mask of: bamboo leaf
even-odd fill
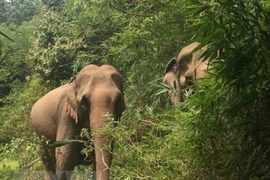
[[[14,42],[14,40],[9,37],[1,31],[0,30],[0,34],[11,41]]]

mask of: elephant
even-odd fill
[[[36,133],[41,140],[44,136],[49,144],[40,142],[41,159],[45,169],[44,174],[44,179],[56,179],[61,180],[70,179],[72,172],[77,165],[87,165],[94,164],[93,179],[104,180],[108,180],[109,178],[112,156],[113,142],[109,140],[105,133],[96,133],[100,130],[113,119],[116,121],[120,120],[121,115],[125,109],[125,105],[123,89],[123,77],[112,65],[105,65],[99,66],[91,64],[82,68],[80,72],[70,80],[70,82],[59,87],[47,93],[34,104],[31,111],[31,123]],[[81,140],[80,133],[82,128],[87,128],[91,137],[89,142],[93,145],[93,150],[86,160],[86,156],[81,154],[81,151],[84,147],[84,143],[76,142],[70,143],[57,147],[52,146],[53,143],[65,140]]]
[[[210,75],[205,71],[208,69],[209,65],[209,59],[204,60],[204,57],[201,57],[206,49],[207,47],[206,46],[194,52],[192,51],[201,43],[195,42],[183,48],[182,48],[177,57],[178,58],[172,58],[167,65],[165,70],[165,74],[163,78],[163,83],[168,85],[172,88],[167,93],[170,99],[173,104],[184,101],[183,90],[185,88],[192,84],[196,84],[197,83],[199,79],[208,77]]]

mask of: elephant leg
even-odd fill
[[[56,179],[55,172],[55,157],[54,148],[48,147],[50,146],[43,144],[45,145],[40,145],[40,149],[41,159],[43,164],[45,168],[44,173],[44,179],[47,180],[51,180]]]
[[[58,180],[67,180],[71,179],[72,173],[72,172],[77,164],[78,164],[78,161],[77,152],[74,146],[74,144],[69,144],[71,145],[66,145],[56,148],[56,174],[58,178]]]

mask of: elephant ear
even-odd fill
[[[121,82],[120,86],[121,96],[116,105],[117,116],[119,117],[117,117],[119,120],[122,115],[122,113],[126,108],[125,100],[124,99],[123,80],[122,76],[120,76],[121,78],[121,80],[116,82]]]
[[[117,105],[117,109],[119,117],[118,117],[119,119],[122,115],[123,110],[124,111],[126,107],[124,97],[124,95],[122,95],[120,101],[119,99],[119,103]]]
[[[78,121],[78,118],[76,104],[76,76],[73,76],[70,80],[69,85],[68,83],[68,88],[65,100],[65,107],[64,105],[65,110],[74,120],[77,125]]]
[[[165,70],[165,74],[168,72],[172,72],[176,73],[177,67],[177,59],[176,58],[172,58],[167,65]]]

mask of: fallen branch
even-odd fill
[[[33,166],[34,164],[40,160],[41,160],[41,157],[38,158],[31,162],[26,165],[24,165],[22,169],[24,170],[29,168]]]

